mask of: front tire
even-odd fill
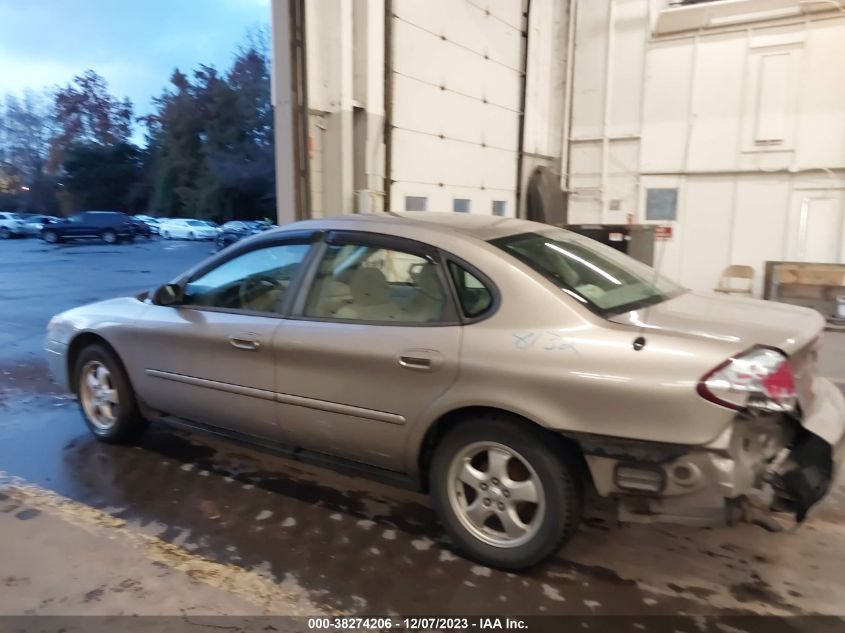
[[[54,231],[45,231],[43,234],[43,238],[47,243],[54,244],[58,243],[59,239],[58,234]]]
[[[0,239],[10,239],[12,235],[10,230],[6,227],[0,227]]]
[[[491,567],[516,570],[530,567],[551,556],[570,539],[577,529],[581,516],[581,493],[572,458],[564,448],[543,435],[543,431],[500,415],[485,415],[462,422],[444,437],[435,451],[429,474],[430,488],[436,510],[448,534],[463,552],[471,558]]]
[[[114,231],[110,230],[104,230],[101,235],[101,239],[107,244],[113,244],[117,243],[118,239],[117,235]]]
[[[101,344],[93,344],[83,349],[77,359],[74,372],[74,378],[81,411],[87,426],[96,438],[107,443],[121,443],[136,439],[146,430],[147,422],[140,414],[134,392],[121,362],[111,350]]]

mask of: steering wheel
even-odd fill
[[[279,291],[280,296],[287,287],[279,280],[266,275],[258,275],[245,278],[238,289],[240,304],[242,308],[246,307],[254,300],[275,290]]]

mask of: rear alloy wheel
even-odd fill
[[[449,535],[469,557],[492,567],[514,569],[529,567],[554,554],[574,533],[580,520],[581,502],[579,483],[559,446],[541,435],[542,431],[504,417],[490,415],[466,421],[448,433],[437,448],[430,468],[430,485],[435,507]]]
[[[196,239],[196,237],[194,233],[192,232],[188,234],[188,239],[192,241]]]
[[[11,231],[6,227],[0,227],[0,239],[9,239],[11,236]]]
[[[106,230],[102,232],[101,237],[104,242],[108,244],[113,244],[117,243],[118,237],[114,231],[110,230]]]
[[[81,410],[87,425],[93,434],[99,439],[106,442],[117,443],[136,438],[146,429],[147,423],[139,413],[135,397],[127,376],[120,362],[109,348],[96,344],[83,349],[77,361],[74,375]]]
[[[50,230],[43,232],[43,238],[47,243],[54,244],[58,242],[59,238],[58,234],[55,231]]]
[[[170,239],[170,235],[168,231],[162,231],[160,234],[162,238],[168,240]]]

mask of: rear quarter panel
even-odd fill
[[[494,407],[520,415],[544,427],[558,431],[692,445],[705,444],[715,439],[733,419],[733,412],[704,400],[695,392],[699,379],[735,351],[729,344],[712,341],[691,340],[612,323],[593,314],[551,284],[515,260],[506,261],[497,254],[481,251],[464,256],[497,284],[502,300],[497,312],[484,321],[464,326],[460,356],[460,377],[452,389],[430,407],[410,431],[406,459],[413,469],[426,431],[443,415],[461,407],[476,406]],[[643,333],[647,343],[643,349],[635,352],[632,341]]]

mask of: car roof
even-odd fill
[[[281,230],[295,230],[300,228],[351,230],[367,230],[367,224],[395,224],[397,234],[405,235],[406,231],[418,227],[453,235],[457,232],[466,236],[486,241],[511,235],[549,229],[550,225],[520,219],[481,214],[442,212],[415,211],[363,214],[351,214],[324,218],[317,220],[306,220],[283,226]]]

